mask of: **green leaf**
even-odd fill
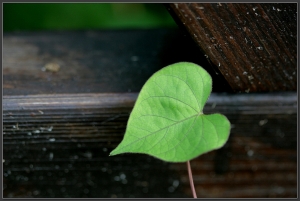
[[[122,141],[109,155],[114,155],[124,153],[142,153],[151,155],[165,161],[172,162],[184,162],[192,159],[202,154],[221,147],[225,144],[229,136],[230,128],[230,123],[225,116],[219,114],[203,115],[203,109],[212,89],[212,80],[209,74],[201,67],[195,64],[187,62],[180,62],[166,67],[155,73],[144,85],[138,97],[127,124],[126,132]]]

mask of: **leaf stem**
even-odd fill
[[[188,172],[190,183],[191,189],[193,194],[193,198],[197,198],[197,197],[194,184],[193,179],[192,172],[190,164],[190,161],[187,161],[187,166]]]

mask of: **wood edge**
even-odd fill
[[[134,105],[139,93],[85,93],[81,94],[48,94],[19,96],[3,96],[3,111],[29,110],[44,109],[77,109],[106,108],[132,108]],[[218,93],[212,93],[207,102],[204,109],[205,112],[221,112],[225,114],[272,114],[293,114],[297,113],[297,92],[273,92],[271,93],[258,93],[240,94]]]
[[[18,110],[24,110],[47,109],[76,109],[99,108],[132,108],[139,93],[84,93],[82,94],[49,94],[33,95],[29,95],[21,96],[23,95],[11,96],[3,96],[3,111]]]

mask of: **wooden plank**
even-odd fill
[[[203,55],[199,56],[199,50],[192,40],[177,29],[152,29],[150,30],[122,30],[100,31],[69,31],[61,32],[57,31],[33,32],[16,32],[3,34],[3,95],[12,95],[47,94],[102,93],[114,93],[139,92],[142,86],[151,75],[163,67],[167,65],[182,61],[188,61],[196,63],[207,69],[208,63]],[[208,69],[212,76],[214,81],[213,88],[214,92],[223,91],[230,91],[228,84],[223,78],[213,73]],[[45,71],[45,65],[53,63],[61,67],[57,72],[49,71]]]
[[[54,141],[65,145],[66,146],[74,141],[83,140],[89,141],[91,137],[93,142],[104,144],[112,144],[114,146],[120,142],[121,136],[124,131],[128,117],[138,95],[137,93],[123,93],[121,94],[68,94],[15,96],[4,96],[3,99],[4,144],[10,145],[23,143],[30,144],[36,144]],[[213,93],[208,100],[204,110],[206,114],[219,112],[229,116],[237,121],[239,115],[278,115],[285,116],[295,115],[297,107],[297,98],[296,93],[288,93],[252,94],[217,94]],[[103,134],[96,134],[99,130]],[[35,135],[41,133],[43,136]],[[72,128],[72,132],[70,134],[70,128]],[[252,121],[247,123],[254,124]]]
[[[3,117],[4,197],[191,197],[185,164],[181,163],[166,163],[149,156],[136,154],[127,154],[108,158],[108,153],[121,141],[125,130],[128,117],[138,93],[122,93],[120,94],[66,94],[11,96],[3,96]],[[191,161],[195,179],[195,183],[199,197],[296,197],[297,193],[297,97],[296,93],[285,93],[255,94],[236,94],[212,93],[205,108],[205,113],[221,112],[226,114],[232,123],[231,138],[224,148],[204,155]],[[270,177],[274,179],[265,179]]]
[[[282,91],[296,91],[297,87],[297,3],[233,3],[173,3],[168,5],[170,10],[177,22],[183,26],[211,62],[216,70],[216,72],[220,71],[231,87],[236,92]]]

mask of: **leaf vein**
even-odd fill
[[[176,98],[169,96],[150,96],[146,98],[142,100],[141,100],[140,104],[145,101],[151,98],[168,98],[173,99],[182,103],[186,105],[187,106],[188,106],[194,110],[195,112],[199,112],[197,110],[188,104]]]
[[[180,143],[181,142],[187,137],[190,130],[194,125],[196,120],[199,116],[199,114],[193,116],[197,116],[196,117],[193,122],[189,127],[183,137],[181,141],[180,139],[180,142],[179,142],[174,146],[170,149],[164,152],[160,152],[161,154],[169,151],[172,149],[175,149]]]
[[[133,120],[138,119],[142,117],[149,117],[150,116],[163,118],[174,122],[178,122],[177,121],[169,118],[158,115],[152,115],[148,114],[150,115],[142,115],[132,119]]]
[[[133,141],[130,143],[126,145],[125,145],[119,149],[124,149],[126,147],[130,146],[132,144],[136,143],[136,142],[145,138],[149,136],[157,133],[165,129],[171,128],[170,127],[183,122],[194,117],[198,116],[200,115],[196,114],[194,115],[193,115],[189,117],[175,123],[160,129],[151,133],[151,132],[148,134],[144,136],[143,136],[137,140]],[[193,124],[195,121],[194,119],[194,121]]]
[[[186,84],[188,86],[194,97],[195,98],[199,108],[200,110],[201,108],[200,104],[194,92],[194,90],[192,90],[191,86],[184,80],[179,77],[172,75],[165,75],[163,76],[168,76],[176,78],[180,80]]]

